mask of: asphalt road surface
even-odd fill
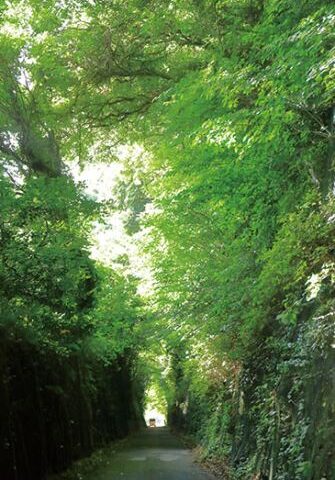
[[[169,432],[167,428],[149,428],[129,438],[125,443],[120,450],[116,452],[110,459],[109,464],[100,468],[91,475],[83,478],[86,480],[214,480],[213,476],[206,472],[200,467],[194,463],[192,455],[190,451],[184,448],[180,441]]]

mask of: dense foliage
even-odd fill
[[[67,176],[52,178],[32,174],[18,187],[14,187],[2,174],[1,185],[1,253],[0,257],[1,295],[1,368],[2,382],[0,392],[2,409],[0,469],[5,478],[42,478],[46,471],[62,469],[76,458],[89,452],[103,441],[123,435],[139,421],[140,406],[135,408],[132,373],[135,355],[132,331],[136,319],[138,302],[132,281],[98,266],[89,258],[85,231],[91,216],[96,214],[96,206],[84,196]],[[137,400],[141,404],[140,391]]]
[[[59,144],[47,119],[36,107],[41,98],[30,82],[18,55],[23,46],[3,36],[1,41],[0,134],[0,204],[1,212],[0,235],[0,403],[0,478],[34,480],[45,477],[47,473],[62,470],[77,458],[88,454],[102,443],[125,435],[140,423],[143,388],[135,379],[135,361],[137,353],[134,329],[138,316],[139,301],[134,278],[105,267],[92,260],[90,254],[89,234],[92,224],[105,216],[106,207],[86,195],[83,186],[74,182],[61,156]]]
[[[43,352],[51,352],[59,358],[90,357],[88,378],[95,397],[100,390],[91,377],[93,369],[116,364],[124,354],[130,364],[138,347],[146,351],[136,369],[146,377],[154,355],[168,355],[169,376],[160,381],[160,392],[165,389],[171,423],[193,435],[203,447],[204,456],[225,465],[226,473],[233,479],[321,480],[335,477],[331,443],[334,433],[333,378],[334,360],[334,142],[335,122],[334,5],[330,0],[215,0],[136,0],[44,2],[11,0],[3,11],[0,43],[2,64],[0,152],[3,160],[1,287],[4,329]],[[133,279],[95,265],[87,253],[86,229],[99,210],[67,176],[63,161],[109,160],[120,143],[139,144],[144,154],[128,160],[115,204],[128,211],[127,231],[142,242],[143,255],[149,256],[153,280],[145,320],[137,323],[138,307]],[[16,176],[26,178],[18,186]]]

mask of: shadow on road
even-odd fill
[[[199,466],[194,463],[191,452],[184,447],[178,438],[171,434],[165,426],[160,428],[148,428],[130,437],[124,444],[121,450],[115,453],[110,459],[109,464],[102,467],[96,472],[85,478],[85,480],[114,480],[118,479],[131,480],[209,480],[214,478],[210,474],[202,470]]]

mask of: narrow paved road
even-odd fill
[[[191,452],[183,447],[180,441],[175,437],[165,428],[152,428],[141,432],[133,436],[126,442],[122,448],[111,457],[109,465],[102,467],[89,477],[85,477],[85,480],[116,480],[120,479],[125,480],[214,480],[213,476],[203,470],[193,462],[193,458]]]

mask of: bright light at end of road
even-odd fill
[[[154,418],[155,422],[156,427],[161,427],[166,425],[166,417],[163,413],[159,412],[156,408],[152,409],[148,408],[150,409],[146,409],[144,416],[147,426],[150,426],[150,420]]]

